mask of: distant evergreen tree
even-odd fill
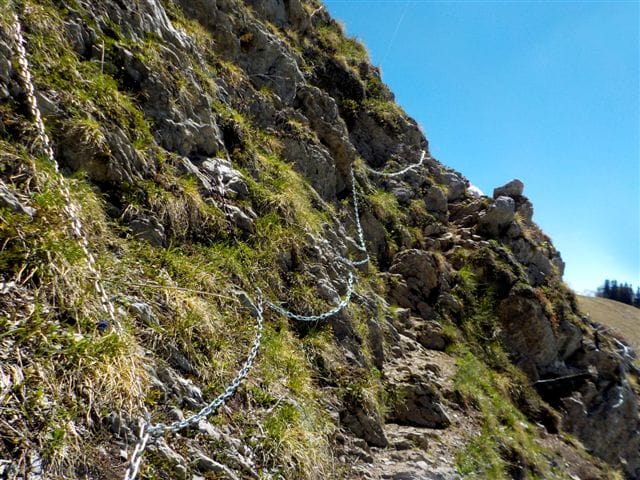
[[[640,308],[640,287],[638,287],[634,295],[633,286],[627,283],[620,283],[616,280],[612,280],[606,279],[603,286],[597,288],[596,292],[596,296],[617,301]]]
[[[625,283],[619,289],[619,301],[626,304],[631,305],[633,305],[633,297],[634,297],[632,288],[629,284]]]

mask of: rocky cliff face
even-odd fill
[[[573,294],[561,282],[563,262],[551,242],[532,221],[533,208],[517,179],[495,190],[492,198],[477,195],[463,176],[428,156],[428,143],[416,123],[402,112],[360,43],[348,38],[316,0],[134,0],[25,0],[0,6],[1,181],[0,186],[0,478],[122,478],[145,417],[164,424],[190,417],[226,388],[247,357],[254,329],[250,304],[265,299],[307,316],[333,309],[350,291],[350,272],[357,281],[348,306],[323,322],[297,322],[268,309],[257,359],[240,389],[213,416],[152,440],[142,460],[140,478],[591,478],[640,478],[638,379],[631,352],[581,318]],[[62,175],[43,157],[20,68],[14,26],[15,12],[24,30],[37,99]],[[371,263],[356,268],[344,258],[361,259],[352,194],[352,167],[360,201],[360,219]],[[96,266],[90,267],[68,216],[77,216]],[[113,319],[102,310],[100,287],[116,310]],[[401,175],[384,176],[418,161],[425,150],[425,162]]]

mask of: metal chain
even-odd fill
[[[148,419],[142,425],[138,442],[131,455],[125,475],[124,480],[135,480],[139,471],[144,451],[149,442],[167,432],[177,432],[198,422],[211,415],[231,397],[248,374],[254,362],[260,347],[263,327],[263,303],[278,313],[294,320],[305,322],[322,322],[335,315],[347,307],[354,292],[354,274],[349,270],[347,281],[347,291],[344,297],[336,307],[319,315],[311,316],[299,315],[289,311],[280,306],[269,301],[259,301],[256,306],[245,294],[245,299],[253,308],[257,318],[256,335],[253,346],[243,366],[231,383],[227,387],[224,392],[197,413],[181,421],[177,421],[170,424],[159,423],[153,426]],[[359,243],[358,248],[366,253],[363,233],[359,218],[359,211],[355,183],[355,176],[352,167],[351,172],[354,207]],[[370,260],[368,256],[364,259],[356,262],[342,259],[353,266],[362,265]]]
[[[278,313],[291,319],[303,322],[322,322],[342,311],[350,302],[353,292],[354,276],[351,270],[348,274],[347,285],[347,291],[344,297],[336,307],[328,311],[318,315],[308,316],[296,314],[287,310],[280,306],[269,301],[265,301],[265,305],[266,305]]]
[[[265,300],[265,304],[278,313],[291,319],[304,322],[319,322],[324,321],[338,313],[348,306],[353,293],[354,277],[352,272],[348,272],[347,291],[344,297],[336,307],[322,314],[306,316],[297,314],[285,309],[281,306]],[[359,206],[356,187],[356,180],[353,165],[350,170],[352,187],[352,195],[356,228],[358,239],[357,249],[366,254],[365,258],[355,261],[339,256],[337,260],[351,267],[356,267],[364,265],[370,261],[365,242],[359,215]]]
[[[360,218],[359,211],[359,205],[356,187],[356,179],[354,169],[352,164],[350,172],[351,173],[352,189],[352,193],[354,208],[354,214],[359,244],[358,249],[366,254],[366,258],[358,262],[354,262],[354,264],[363,264],[369,261],[368,251],[367,250]]]
[[[411,170],[417,168],[422,165],[425,159],[426,155],[426,151],[423,150],[419,162],[411,165],[401,170],[396,172],[392,172],[388,173],[375,170],[365,164],[365,167],[367,171],[375,175],[389,177],[395,177],[400,176]]]
[[[94,279],[93,286],[100,299],[102,308],[115,328],[121,329],[116,317],[116,310],[102,285],[94,256],[89,249],[89,244],[79,216],[79,208],[73,200],[70,192],[60,173],[59,166],[55,158],[51,143],[46,131],[40,110],[36,98],[26,50],[26,42],[22,33],[21,24],[18,16],[14,13],[11,31],[16,47],[18,55],[18,75],[22,81],[28,106],[35,123],[37,138],[45,155],[53,167],[58,177],[57,181],[65,202],[62,210],[69,218],[73,234],[77,239],[86,258],[89,271]]]
[[[120,327],[115,317],[115,308],[102,285],[94,256],[89,249],[89,244],[80,219],[78,206],[73,202],[71,194],[62,177],[38,106],[28,62],[25,41],[18,16],[14,14],[14,21],[12,30],[18,53],[18,74],[22,81],[29,109],[34,119],[38,140],[45,155],[59,176],[58,181],[65,203],[63,210],[69,217],[73,234],[77,238],[87,260],[89,271],[95,279],[93,285],[100,298],[102,307],[114,326]],[[135,480],[139,472],[144,452],[150,442],[168,432],[176,432],[193,425],[213,414],[233,396],[251,369],[256,358],[261,345],[264,322],[263,317],[263,301],[259,300],[257,305],[251,302],[257,318],[256,334],[252,348],[240,371],[223,392],[211,402],[197,413],[183,420],[168,424],[160,423],[153,425],[147,418],[141,424],[139,440],[131,454],[128,467],[123,480]],[[308,316],[295,314],[269,301],[264,303],[275,311],[291,319],[306,322],[321,322],[335,315],[344,309],[349,303],[353,294],[354,276],[350,270],[347,281],[347,291],[344,297],[336,307],[320,315]],[[366,254],[364,259],[355,261],[339,258],[352,267],[365,265],[369,260],[360,219],[355,177],[353,165],[351,169],[352,191],[356,227],[358,238],[357,249]],[[373,174],[392,177],[401,175],[421,165],[426,157],[423,151],[420,161],[398,172],[392,173],[378,172],[366,166],[367,170]],[[230,218],[225,199],[224,185],[220,171],[217,171],[218,192],[223,200],[223,209],[228,222]]]
[[[226,402],[236,391],[249,372],[260,348],[263,325],[263,303],[276,312],[290,319],[303,322],[322,322],[335,315],[347,307],[354,292],[354,284],[355,278],[353,272],[349,271],[347,281],[347,292],[338,305],[332,309],[319,315],[307,316],[293,313],[272,302],[260,300],[256,305],[243,293],[243,298],[254,310],[257,320],[256,335],[253,346],[243,366],[231,383],[226,388],[224,392],[197,413],[181,421],[177,421],[170,424],[159,423],[154,425],[147,419],[142,425],[138,441],[131,455],[125,475],[124,480],[135,480],[139,471],[143,454],[148,443],[168,432],[174,433],[199,422],[212,414]],[[359,216],[359,207],[357,195],[355,174],[352,166],[351,173],[353,202],[359,250],[367,253],[363,232]],[[357,261],[353,261],[339,257],[339,259],[351,266],[358,266],[363,265],[369,261],[368,253],[364,259]]]
[[[197,413],[181,421],[176,421],[170,424],[160,423],[153,425],[147,418],[141,428],[139,440],[131,455],[128,467],[125,473],[124,480],[135,480],[139,470],[143,454],[149,442],[161,436],[167,432],[176,432],[198,423],[212,414],[234,395],[236,391],[251,369],[256,358],[261,345],[264,322],[263,317],[263,308],[261,298],[257,303],[251,302],[245,294],[245,299],[249,302],[257,319],[256,333],[252,348],[242,367],[236,376],[221,394]]]
[[[139,472],[142,460],[143,454],[149,441],[151,436],[147,429],[148,423],[145,422],[141,424],[139,437],[140,439],[136,445],[132,453],[128,468],[125,473],[124,480],[135,480]]]
[[[350,170],[352,186],[352,194],[354,209],[354,221],[356,225],[356,230],[358,238],[358,243],[356,247],[359,251],[364,253],[365,257],[360,260],[354,261],[341,256],[337,259],[352,268],[356,268],[367,264],[370,260],[364,238],[363,230],[360,219],[359,210],[359,205],[356,188],[356,180],[353,165]]]

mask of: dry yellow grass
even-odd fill
[[[600,323],[610,328],[625,338],[636,352],[640,352],[640,309],[612,300],[601,298],[578,296],[579,307],[584,313],[588,313],[592,321]]]

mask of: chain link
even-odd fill
[[[361,260],[356,262],[352,262],[353,265],[358,266],[368,263],[369,259],[368,251],[365,243],[363,229],[361,223],[359,211],[359,203],[357,194],[356,185],[357,184],[354,169],[352,164],[350,172],[351,174],[352,189],[352,193],[354,208],[354,216],[356,225],[356,229],[358,237],[358,242],[359,242],[357,246],[360,251],[366,254],[365,258]]]
[[[89,244],[80,219],[79,209],[73,200],[70,192],[62,177],[38,106],[26,52],[25,41],[18,16],[14,14],[14,21],[12,30],[18,54],[18,74],[22,81],[30,112],[35,122],[37,137],[44,154],[50,162],[58,176],[58,183],[65,202],[63,210],[69,217],[73,234],[78,240],[87,261],[89,270],[95,280],[93,286],[100,298],[102,307],[114,326],[120,327],[115,315],[115,308],[102,285],[101,278],[96,266],[96,260],[89,248]],[[233,396],[251,369],[261,346],[264,323],[263,314],[263,302],[260,298],[256,305],[244,295],[244,299],[253,307],[257,321],[255,338],[249,354],[236,376],[221,394],[197,413],[185,419],[168,424],[160,423],[153,425],[148,418],[141,422],[139,439],[131,454],[124,480],[135,480],[139,472],[144,453],[149,443],[168,432],[174,433],[198,423],[215,412]],[[322,322],[335,315],[347,307],[354,292],[354,274],[349,270],[347,281],[347,292],[336,307],[322,314],[308,316],[295,314],[272,302],[264,301],[264,305],[291,319],[304,322]],[[367,255],[362,260],[354,261],[339,257],[339,260],[352,267],[362,266],[369,262],[362,226],[360,220],[355,174],[352,165],[351,174],[354,217],[358,239],[357,249]],[[231,216],[225,201],[224,183],[219,168],[216,176],[218,192],[222,198],[222,206],[229,223]],[[377,172],[366,166],[367,170],[373,174],[392,177],[401,175],[421,165],[426,157],[423,151],[420,161],[398,172],[392,173]]]
[[[141,424],[139,437],[140,439],[136,445],[132,453],[128,468],[125,473],[124,480],[135,480],[139,472],[142,460],[143,454],[149,441],[151,436],[148,430],[148,424],[146,421]]]
[[[73,202],[71,194],[60,174],[60,170],[48,137],[37,101],[28,62],[25,41],[18,16],[14,14],[14,22],[12,30],[18,53],[18,74],[22,81],[30,112],[34,119],[38,140],[45,155],[58,175],[58,183],[65,201],[64,211],[70,219],[72,232],[77,239],[87,260],[89,271],[95,279],[94,288],[100,298],[102,307],[114,326],[120,327],[115,317],[115,308],[102,285],[94,256],[91,252],[80,218],[78,206]],[[197,413],[183,420],[168,424],[160,423],[153,425],[147,418],[142,422],[138,442],[131,454],[124,480],[135,480],[139,472],[144,452],[150,442],[168,432],[174,433],[198,423],[215,412],[233,396],[250,371],[256,358],[261,345],[264,322],[263,317],[263,300],[256,303],[248,302],[253,306],[257,320],[256,333],[253,345],[247,358],[236,376],[221,394]],[[265,304],[278,313],[294,320],[305,322],[322,322],[335,315],[347,307],[354,292],[354,274],[349,270],[347,281],[347,292],[336,307],[319,315],[299,315],[285,309],[281,306],[265,300]],[[355,173],[352,165],[351,174],[354,217],[358,239],[357,249],[367,255],[364,259],[354,261],[339,257],[339,260],[352,267],[365,265],[369,260],[359,213]],[[423,163],[426,153],[423,151],[419,162],[395,173],[378,172],[366,166],[367,171],[376,175],[392,177],[398,176],[418,167]],[[220,195],[224,199],[224,184],[219,171],[216,178]],[[223,200],[223,209],[229,221],[229,213]]]
[[[248,300],[256,317],[256,333],[252,347],[242,367],[236,376],[221,394],[197,413],[183,420],[168,424],[160,423],[153,425],[147,418],[142,425],[139,440],[131,455],[127,469],[123,480],[135,480],[139,470],[143,454],[148,444],[168,432],[175,433],[183,429],[194,425],[211,415],[223,405],[236,391],[251,369],[256,358],[261,345],[264,322],[263,317],[263,308],[261,299],[256,303],[252,302],[247,296],[243,294],[244,300]]]
[[[419,162],[411,165],[401,170],[396,172],[392,172],[388,173],[375,170],[365,164],[365,169],[369,172],[375,175],[387,177],[395,177],[403,175],[409,171],[417,168],[422,165],[425,159],[426,155],[426,151],[423,150],[420,158]]]
[[[354,277],[352,272],[349,271],[347,281],[347,291],[344,297],[336,307],[322,314],[306,316],[294,313],[286,309],[281,306],[268,301],[264,303],[278,313],[291,319],[303,322],[321,322],[326,320],[335,315],[347,307],[351,299],[353,293]],[[354,210],[354,218],[358,240],[357,249],[367,255],[362,260],[355,261],[339,256],[337,260],[351,267],[358,267],[367,264],[370,260],[365,243],[364,236],[359,213],[359,205],[356,186],[357,184],[353,167],[352,165],[350,171],[352,187],[352,198]]]
[[[13,24],[10,29],[18,54],[18,75],[22,81],[27,103],[35,124],[37,138],[43,152],[53,167],[57,175],[57,181],[65,202],[63,209],[70,221],[72,233],[77,239],[86,258],[89,271],[95,280],[93,286],[100,299],[101,306],[114,327],[121,331],[121,327],[116,318],[116,310],[102,285],[94,256],[90,251],[89,244],[80,219],[79,208],[73,200],[70,192],[60,173],[59,166],[55,158],[51,143],[46,131],[40,110],[38,106],[27,56],[26,43],[18,16],[14,13]]]
[[[347,283],[347,291],[344,297],[337,306],[330,310],[321,314],[317,315],[308,316],[296,314],[285,309],[281,306],[265,300],[265,304],[278,313],[291,319],[303,322],[321,322],[326,320],[338,313],[348,306],[353,292],[354,276],[351,270],[348,274]]]
[[[131,454],[123,480],[135,480],[139,473],[144,453],[149,443],[168,432],[174,433],[196,424],[213,414],[233,396],[250,371],[260,349],[264,324],[263,313],[263,303],[278,313],[291,319],[304,322],[322,322],[335,315],[348,306],[354,292],[354,274],[349,270],[347,281],[347,290],[345,295],[337,306],[330,310],[321,314],[308,316],[295,314],[272,302],[260,300],[255,304],[251,301],[256,317],[256,333],[252,347],[242,367],[236,376],[221,394],[197,413],[185,419],[168,424],[160,423],[153,425],[147,417],[141,424],[138,441]],[[79,209],[73,200],[70,192],[61,175],[38,105],[30,71],[24,39],[19,18],[14,13],[13,24],[11,29],[18,53],[18,75],[22,81],[28,106],[35,123],[37,138],[43,152],[59,176],[58,183],[65,202],[63,210],[69,217],[73,234],[77,239],[86,258],[89,270],[95,280],[93,286],[100,299],[101,306],[115,327],[121,329],[116,317],[115,307],[103,287],[94,256],[89,249],[89,244],[80,219]],[[351,170],[352,192],[355,222],[358,239],[357,249],[367,255],[364,259],[354,261],[341,257],[337,259],[352,267],[362,266],[370,261],[365,242],[359,212],[355,174],[352,165]],[[424,162],[427,153],[423,150],[419,161],[396,172],[379,172],[365,164],[365,168],[370,174],[386,177],[398,177],[421,166]],[[228,222],[230,215],[226,204],[223,179],[218,170],[216,178],[224,212]],[[622,359],[631,358],[628,347],[615,339],[614,340],[622,351]],[[621,394],[619,405],[624,400]]]

